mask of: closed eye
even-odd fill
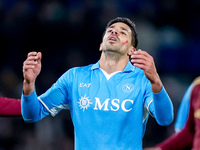
[[[126,33],[122,31],[121,34],[126,35]]]

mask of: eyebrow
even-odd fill
[[[121,29],[127,32],[129,31],[123,27],[120,27]],[[114,28],[115,26],[116,25],[112,25],[107,28]]]

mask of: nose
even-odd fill
[[[118,35],[118,32],[117,31],[113,29],[111,33],[114,34]]]

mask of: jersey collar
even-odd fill
[[[132,65],[130,61],[129,60],[126,66],[123,71],[124,72],[129,72],[134,71],[135,67],[135,66]],[[100,67],[100,59],[98,62],[92,65],[91,70],[99,69]]]

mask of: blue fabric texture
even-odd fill
[[[151,85],[149,81],[145,76],[142,70],[134,66],[129,62],[123,71],[115,74],[108,81],[107,79],[99,67],[99,62],[83,67],[76,67],[69,70],[63,74],[51,88],[37,98],[36,93],[27,97],[22,95],[23,111],[24,111],[23,116],[28,120],[33,122],[37,121],[50,114],[54,116],[63,109],[70,109],[71,117],[74,125],[75,133],[75,150],[97,149],[102,150],[119,149],[134,150],[132,149],[142,150],[142,140],[145,130],[148,117],[150,111],[160,125],[166,125],[172,122],[173,118],[173,107],[171,101],[164,88],[163,87],[160,93],[154,94],[151,90]],[[35,112],[35,104],[36,106],[38,112]],[[36,102],[30,102],[28,101],[38,101]]]

